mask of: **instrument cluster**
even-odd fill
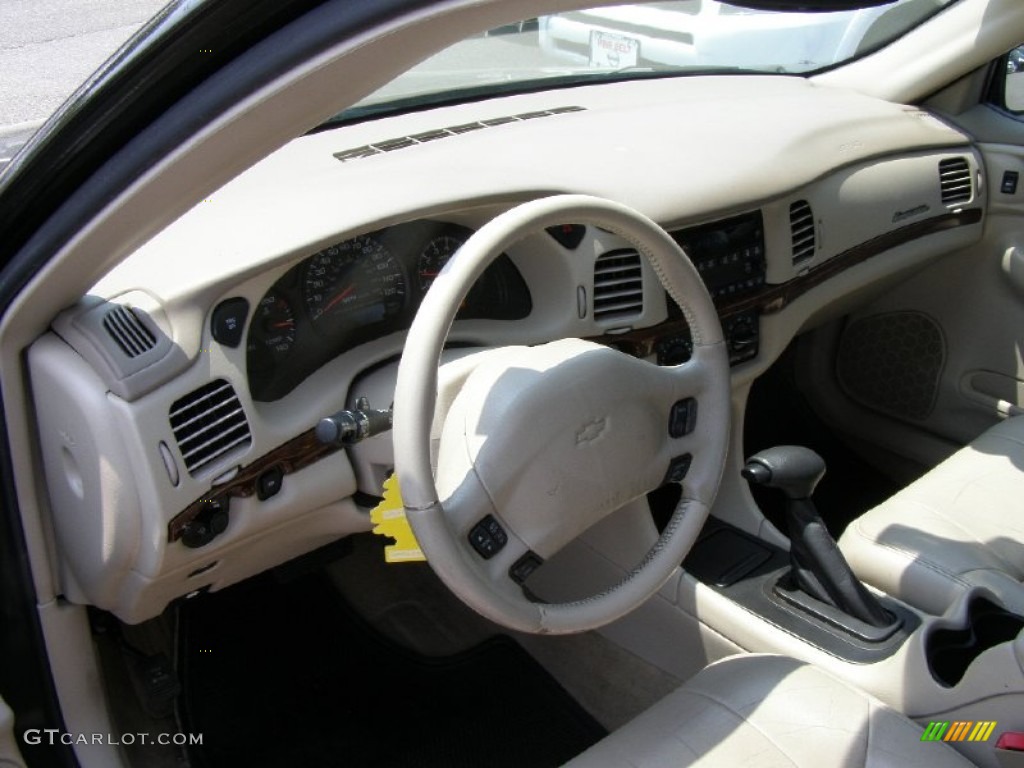
[[[312,255],[289,270],[267,291],[255,308],[247,333],[247,372],[252,398],[269,402],[285,396],[315,370],[352,347],[408,327],[433,280],[473,231],[451,223],[420,221],[398,225],[336,243]],[[533,309],[530,293],[519,271],[507,255],[502,255],[483,273],[467,297],[456,319],[521,320]]]

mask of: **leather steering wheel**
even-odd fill
[[[470,237],[433,283],[412,324],[398,370],[393,433],[396,469],[408,518],[431,567],[458,597],[486,618],[521,632],[560,634],[591,630],[623,616],[657,591],[674,572],[695,541],[717,492],[728,448],[730,395],[728,354],[715,308],[695,268],[680,248],[656,223],[624,205],[591,196],[561,195],[527,202],[495,218]],[[431,461],[431,428],[435,414],[439,359],[454,317],[476,279],[495,258],[524,236],[566,222],[593,224],[623,237],[646,257],[669,294],[682,308],[694,341],[692,358],[679,366],[662,367],[586,340],[565,339],[530,347],[503,347],[488,353],[468,377],[444,418],[435,471]],[[524,575],[611,512],[667,482],[682,482],[682,497],[666,528],[640,563],[616,585],[599,594],[574,602],[544,603],[531,600],[520,585]],[[576,292],[565,301],[576,308]]]

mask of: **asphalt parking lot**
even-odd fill
[[[167,0],[0,0],[0,172],[41,125],[98,67],[164,6]],[[538,47],[535,29],[521,34],[509,34],[495,40],[469,39],[425,61],[414,74],[388,86],[377,95],[381,99],[401,98],[418,92],[443,89],[455,82],[464,86],[466,70],[478,72],[479,84],[489,83],[487,71],[501,73],[494,76],[503,82],[520,70],[526,76],[565,73],[564,64],[545,55]]]
[[[0,169],[51,114],[113,53],[166,4],[167,0],[0,0]]]

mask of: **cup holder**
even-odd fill
[[[985,651],[1001,643],[1014,640],[1024,626],[1024,618],[983,597],[976,597],[967,605],[967,627],[937,629],[925,638],[925,651],[929,668],[936,681],[946,687],[953,687],[962,680],[970,664]]]

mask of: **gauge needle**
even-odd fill
[[[294,327],[295,324],[293,320],[285,321],[272,324],[271,328],[289,328]]]
[[[346,288],[329,301],[322,311],[324,313],[328,312],[333,307],[352,294],[355,289],[355,284],[353,283]]]
[[[441,272],[419,271],[419,275],[424,278],[436,278]]]

